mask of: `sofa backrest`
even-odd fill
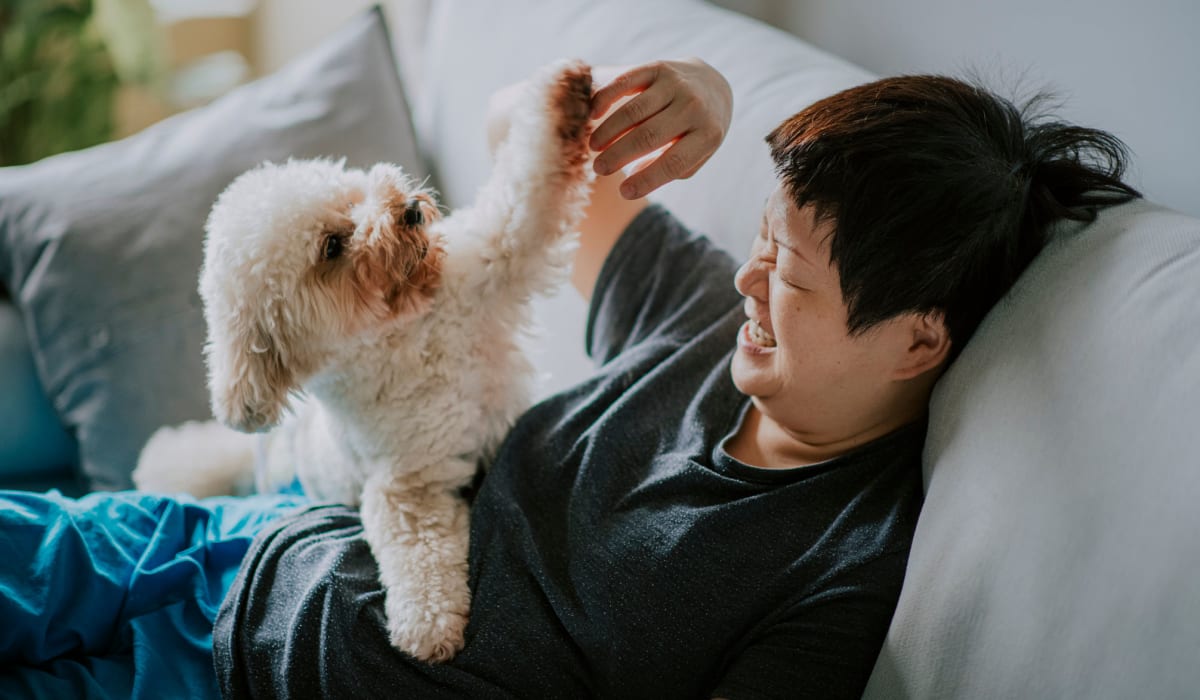
[[[925,457],[927,499],[921,515],[899,606],[867,694],[870,698],[1193,698],[1200,689],[1200,363],[1200,221],[1140,200],[1105,211],[1093,225],[1064,227],[987,319],[935,390]]]

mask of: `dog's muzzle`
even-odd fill
[[[404,225],[411,227],[420,225],[424,223],[424,215],[420,207],[421,202],[417,199],[413,199],[408,202],[402,216],[402,221]]]

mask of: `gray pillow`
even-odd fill
[[[866,695],[868,699],[1087,698],[1194,698],[1200,687],[1200,421],[1200,221],[1140,200],[1108,210],[1088,228],[1060,233],[989,316],[935,391],[925,457],[927,497],[921,514],[899,605]]]
[[[0,169],[0,278],[22,310],[41,381],[62,421],[79,439],[82,476],[96,489],[131,488],[130,474],[141,446],[157,426],[210,416],[201,349],[205,334],[197,288],[204,220],[214,199],[235,176],[262,161],[315,156],[344,157],[351,166],[366,166],[378,161],[398,162],[419,178],[427,174],[416,149],[408,111],[381,12],[377,8],[358,17],[299,60],[200,109],[176,116],[125,140],[50,158],[28,166]]]

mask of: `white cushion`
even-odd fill
[[[427,40],[422,87],[413,97],[417,133],[446,202],[454,207],[469,203],[489,172],[483,118],[489,96],[500,87],[526,78],[539,66],[561,57],[581,58],[595,65],[630,65],[655,59],[698,56],[719,69],[731,83],[735,100],[734,121],[724,146],[695,177],[668,185],[655,197],[691,227],[709,235],[739,257],[744,256],[758,227],[764,201],[776,182],[764,137],[779,122],[820,98],[872,78],[868,73],[818,50],[785,33],[738,14],[692,0],[628,0],[543,2],[536,0],[439,0],[434,6]],[[566,287],[558,296],[538,303],[537,315],[544,328],[539,342],[530,345],[548,376],[543,393],[561,388],[589,375],[591,365],[584,352],[585,305],[573,288]]]
[[[1139,200],[1107,211],[1087,229],[1059,234],[991,314],[936,389],[925,456],[927,498],[919,523],[900,602],[866,698],[1192,698],[1200,687],[1200,333],[1200,221]]]

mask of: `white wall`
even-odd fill
[[[1066,100],[1060,115],[1073,122],[1108,130],[1124,140],[1135,155],[1129,180],[1151,199],[1200,217],[1200,0],[771,0],[721,0],[717,3],[768,20],[821,47],[879,74],[976,71],[1003,93],[1016,82],[1027,92],[1049,86]]]
[[[415,89],[419,83],[421,35],[424,29],[431,0],[257,0],[253,26],[254,70],[260,75],[272,72],[334,31],[350,18],[375,4],[383,6],[406,89]]]

